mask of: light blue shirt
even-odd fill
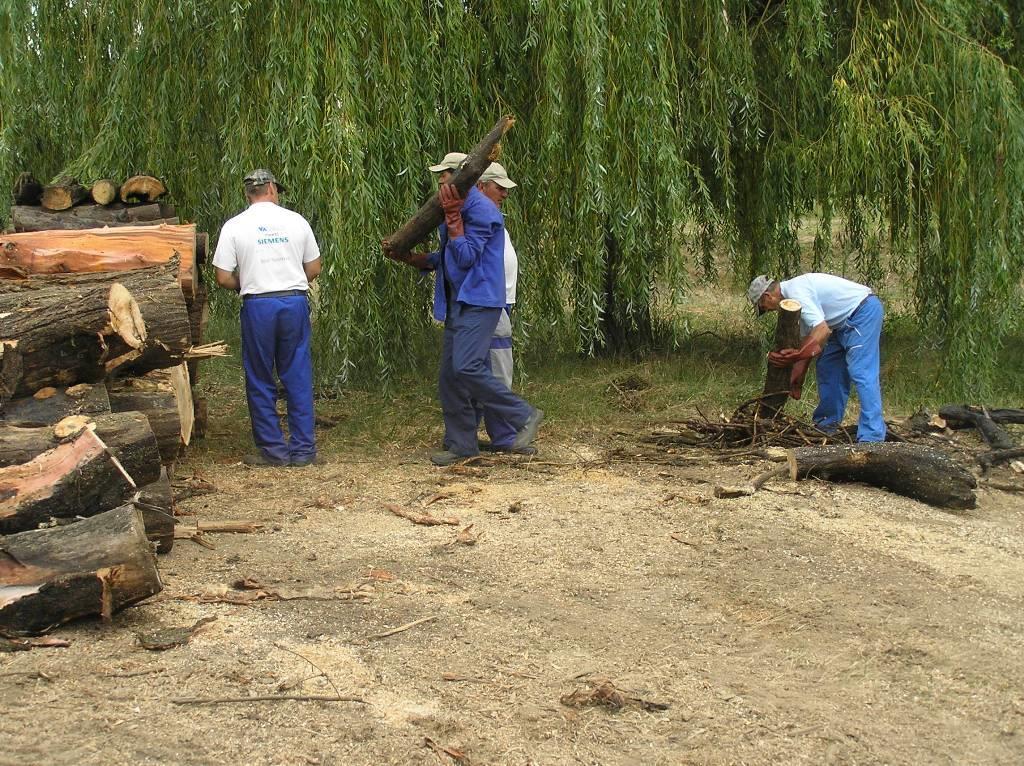
[[[802,306],[801,321],[801,331],[803,336],[809,334],[812,329],[823,321],[833,330],[843,324],[873,291],[868,287],[834,275],[822,273],[808,273],[780,283],[781,292],[784,298],[798,301]]]

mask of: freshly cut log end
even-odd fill
[[[974,476],[942,452],[926,446],[903,443],[862,443],[853,445],[841,445],[796,448],[789,451],[788,460],[791,478],[795,480],[811,478],[842,482],[863,482],[940,508],[967,509],[975,507],[976,501],[974,490],[977,484]]]
[[[396,255],[408,253],[413,247],[427,238],[437,227],[443,218],[443,212],[436,192],[402,227],[385,239],[385,248]],[[470,188],[474,185],[490,163],[501,139],[514,123],[515,119],[510,115],[500,119],[486,136],[474,147],[461,167],[455,174],[451,181],[464,197]]]
[[[44,187],[42,198],[42,206],[50,210],[59,211],[68,209],[85,201],[88,197],[88,192],[76,179],[62,179],[56,183]]]
[[[760,417],[773,418],[784,408],[789,397],[791,368],[776,368],[768,363],[764,387],[758,414]],[[784,299],[780,304],[773,347],[774,351],[798,347],[800,343],[800,320],[802,308],[798,301],[791,299]]]
[[[120,198],[122,202],[128,202],[132,200],[138,200],[150,203],[154,202],[166,193],[167,189],[163,182],[153,176],[143,175],[137,175],[128,179],[120,188]]]
[[[119,188],[113,180],[109,179],[101,179],[94,182],[90,190],[90,194],[93,201],[99,205],[105,206],[115,201],[118,195]]]
[[[124,607],[160,592],[162,585],[150,543],[146,538],[142,514],[132,505],[125,505],[73,524],[0,537],[0,626],[0,630],[13,635],[39,634],[72,620],[87,616],[100,616],[106,619]]]
[[[22,172],[17,177],[13,186],[13,198],[15,205],[36,205],[40,203],[43,192],[43,186],[30,172]]]

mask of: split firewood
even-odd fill
[[[460,523],[458,519],[453,517],[435,517],[428,513],[415,511],[393,504],[384,504],[385,509],[396,515],[407,519],[416,524],[429,526],[440,525],[448,525],[455,526]]]
[[[794,480],[811,478],[833,481],[861,482],[885,489],[941,508],[966,509],[975,507],[976,499],[973,491],[977,484],[975,477],[941,451],[926,446],[902,443],[858,443],[860,444],[796,448],[789,451],[790,476]]]
[[[122,608],[159,592],[162,586],[140,512],[129,504],[68,525],[24,532],[0,538],[0,548],[5,554],[0,561],[0,630],[15,634],[41,633],[70,620],[89,615],[98,615],[106,619]]]
[[[472,150],[461,168],[457,170],[451,181],[464,197],[469,189],[475,184],[491,162],[497,159],[500,140],[515,121],[511,115],[500,119],[486,136]],[[391,252],[399,256],[406,254],[415,246],[429,237],[437,228],[443,219],[443,212],[436,192],[403,226],[385,239],[385,247]]]
[[[614,711],[618,711],[628,706],[635,706],[650,712],[657,712],[666,710],[671,706],[667,703],[654,702],[634,695],[618,688],[608,679],[596,678],[587,681],[587,686],[583,688],[578,688],[560,698],[561,703],[569,707],[601,706],[606,707]]]
[[[165,184],[157,178],[147,175],[137,175],[129,178],[120,186],[120,200],[125,203],[136,200],[149,203],[153,203],[167,192]]]

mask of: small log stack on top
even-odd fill
[[[0,550],[8,552],[0,561],[0,631],[19,633],[43,630],[87,613],[109,616],[111,611],[160,590],[153,553],[169,551],[173,543],[174,511],[169,481],[176,459],[192,437],[196,406],[191,388],[198,361],[209,353],[200,347],[207,309],[200,269],[208,239],[191,224],[180,224],[172,207],[157,200],[167,191],[161,181],[148,176],[135,177],[120,185],[106,178],[88,187],[66,177],[44,187],[25,173],[15,183],[14,232],[0,234]]]

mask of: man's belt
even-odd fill
[[[257,294],[248,294],[243,296],[243,300],[262,298],[272,298],[289,297],[302,295],[306,295],[306,290],[295,289],[293,290],[274,291]]]

